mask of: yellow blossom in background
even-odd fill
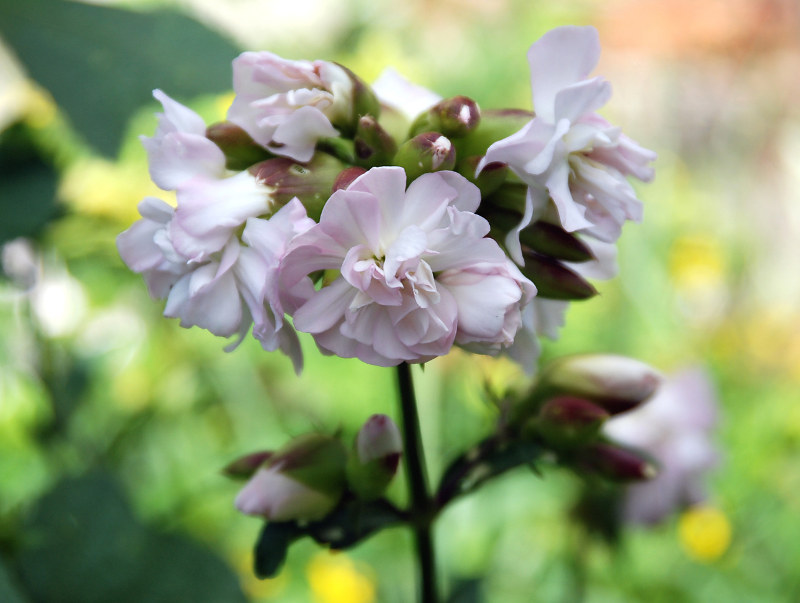
[[[678,238],[671,247],[668,260],[669,273],[680,300],[682,309],[687,318],[696,324],[716,323],[724,313],[724,308],[728,300],[728,291],[725,277],[726,269],[725,252],[719,242],[706,234],[701,235],[685,235]]]
[[[689,509],[682,514],[679,519],[678,531],[681,544],[686,553],[693,559],[703,562],[710,562],[718,559],[726,552],[730,544],[732,532],[730,522],[724,513],[718,509],[707,506],[697,506]]]
[[[355,564],[351,559],[342,554],[321,553],[315,556],[308,565],[307,572],[310,586],[316,603],[373,603],[376,599],[374,580],[365,573],[364,568]]]

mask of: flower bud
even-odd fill
[[[251,166],[272,156],[266,149],[259,145],[240,127],[230,122],[220,122],[209,126],[206,130],[206,137],[216,144],[224,152],[227,169],[238,171],[246,169]]]
[[[539,399],[547,399],[557,395],[570,395],[588,400],[600,406],[613,415],[630,410],[649,398],[657,389],[661,380],[659,374],[645,363],[627,357],[608,354],[589,354],[564,357],[551,363],[542,370],[534,395]]]
[[[269,159],[252,166],[249,170],[260,183],[272,189],[272,196],[275,208],[281,207],[296,197],[303,203],[310,218],[317,220],[325,203],[330,195],[337,177],[346,166],[335,158],[323,153],[317,153],[309,163],[300,163],[285,157]]]
[[[318,520],[328,514],[337,504],[343,491],[347,458],[346,452],[340,441],[335,438],[319,434],[307,434],[291,441],[283,448],[272,455],[255,473],[238,495],[235,502],[237,509],[246,514],[262,516],[271,521]]]
[[[258,451],[260,452],[251,453],[235,460],[226,466],[222,471],[223,474],[234,479],[241,478],[249,478],[273,455],[273,451]]]
[[[482,158],[481,156],[471,156],[464,159],[459,159],[455,169],[459,173],[466,178],[480,189],[482,197],[492,194],[495,191],[504,183],[508,174],[508,168],[506,164],[496,162],[486,165],[482,171],[476,175],[477,166]]]
[[[354,140],[355,159],[357,163],[366,167],[373,167],[390,163],[397,150],[397,145],[393,138],[385,131],[374,117],[370,115],[365,115],[359,119]]]
[[[457,96],[452,98],[442,100],[418,117],[412,126],[410,132],[410,136],[414,136],[420,133],[430,131],[437,131],[450,138],[459,138],[468,134],[477,128],[480,122],[480,110],[478,104],[467,96]]]
[[[437,132],[428,132],[418,135],[402,144],[395,155],[394,163],[405,169],[409,183],[425,173],[443,170],[451,170],[455,164],[455,149],[451,141],[443,135]]]
[[[603,424],[610,415],[606,410],[584,399],[568,396],[559,396],[548,401],[541,408],[535,424],[537,432],[545,441],[559,448],[569,448],[585,444],[596,438]]]
[[[566,261],[579,263],[594,259],[594,255],[589,247],[574,234],[566,231],[561,226],[540,220],[521,230],[519,236],[521,243],[544,255]],[[484,174],[493,163],[489,164],[484,169]]]
[[[658,468],[654,461],[643,452],[638,450],[605,443],[595,443],[581,450],[579,454],[574,460],[575,466],[580,470],[603,477],[609,480],[627,482],[653,479],[658,473]]]
[[[345,136],[349,137],[356,131],[360,117],[368,115],[378,117],[381,109],[380,103],[371,88],[360,78],[349,69],[337,63],[333,63],[345,74],[349,81],[345,83],[337,81],[333,83],[335,97],[337,90],[342,90],[341,97],[349,96],[350,103],[346,111],[342,110],[338,115],[334,115],[331,121]]]
[[[402,439],[398,427],[391,418],[385,415],[375,414],[363,425],[356,438],[355,445],[355,454],[351,455],[347,468],[347,477],[351,488],[362,499],[370,500],[379,497],[384,491],[396,473],[402,452]]]
[[[366,172],[366,169],[356,166],[351,166],[341,171],[337,176],[332,188],[332,192],[342,189],[346,189],[351,183]]]
[[[553,258],[534,251],[529,248],[523,247],[523,256],[525,264],[521,271],[537,286],[537,296],[544,298],[562,300],[580,300],[589,298],[597,294],[597,290],[585,279],[565,266],[559,261]]]
[[[486,110],[481,113],[480,124],[458,141],[458,152],[464,156],[484,156],[490,145],[515,133],[525,126],[534,117],[532,112],[515,109],[498,109],[493,110]]]

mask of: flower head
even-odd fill
[[[653,171],[647,164],[655,158],[655,154],[639,146],[594,112],[610,99],[611,85],[601,77],[586,79],[598,61],[600,50],[598,33],[594,28],[569,26],[554,29],[535,42],[528,52],[535,117],[516,133],[491,145],[477,170],[493,162],[506,163],[529,187],[524,217],[519,227],[509,235],[507,243],[513,258],[519,262],[518,230],[544,214],[551,198],[556,207],[561,223],[567,231],[580,230],[606,241],[617,240],[624,220],[641,220],[641,205],[625,176],[630,175],[643,180],[652,179]]]
[[[317,271],[338,271],[338,276],[318,290],[294,312],[295,328],[313,334],[320,348],[343,357],[357,357],[368,363],[392,367],[402,362],[423,362],[447,353],[454,342],[482,353],[494,353],[511,344],[521,323],[520,310],[533,296],[536,288],[518,271],[488,234],[489,223],[473,213],[481,200],[478,189],[457,173],[444,171],[422,175],[406,188],[405,172],[399,167],[372,168],[346,188],[336,191],[326,204],[318,224],[294,240],[282,266],[282,282],[291,286]]]
[[[320,138],[337,136],[339,132],[334,126],[352,121],[354,85],[347,70],[335,64],[324,61],[293,61],[284,59],[268,52],[245,52],[233,61],[233,85],[236,96],[228,113],[228,120],[242,127],[257,142],[275,154],[304,162],[311,159],[316,143]]]

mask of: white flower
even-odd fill
[[[506,242],[512,257],[521,264],[517,232],[545,213],[551,198],[556,207],[561,223],[567,231],[583,231],[605,241],[615,241],[625,220],[641,221],[641,204],[624,176],[631,175],[643,180],[651,179],[654,171],[646,165],[655,158],[655,154],[637,145],[594,112],[607,102],[611,94],[610,84],[600,77],[585,79],[598,62],[600,51],[599,38],[595,28],[567,26],[552,30],[532,45],[528,53],[530,68],[535,117],[518,132],[491,145],[477,170],[492,162],[506,163],[529,187],[523,220]]]
[[[349,123],[352,119],[353,83],[347,72],[336,64],[323,61],[290,61],[268,52],[245,52],[233,61],[233,85],[236,95],[228,114],[228,120],[244,129],[253,139],[273,153],[303,162],[309,161],[313,155],[316,143],[320,138],[338,136],[334,123]]]
[[[293,315],[296,329],[313,334],[320,349],[344,357],[355,357],[374,365],[393,366],[403,362],[423,362],[447,353],[454,342],[481,353],[494,353],[511,344],[521,323],[520,310],[534,294],[535,288],[508,259],[495,241],[487,237],[489,224],[473,213],[480,201],[480,191],[459,174],[445,171],[425,174],[406,187],[405,171],[398,167],[383,167],[370,170],[346,188],[335,192],[324,207],[319,224],[295,239],[282,265],[282,281],[290,286],[319,270],[339,271],[340,276],[314,293]]]

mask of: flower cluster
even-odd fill
[[[165,315],[224,337],[239,335],[232,348],[251,330],[266,350],[283,350],[300,370],[302,361],[296,330],[312,334],[321,351],[382,366],[424,362],[447,353],[455,345],[480,354],[508,353],[532,373],[535,367],[540,333],[555,338],[567,303],[597,293],[586,278],[608,278],[615,272],[614,244],[624,220],[641,218],[641,209],[626,176],[649,180],[652,155],[593,112],[608,100],[611,88],[602,78],[585,79],[599,58],[598,35],[592,28],[563,27],[544,35],[529,51],[535,113],[514,109],[482,111],[474,100],[461,96],[445,99],[388,71],[371,87],[342,65],[324,61],[288,61],[267,52],[245,52],[233,62],[234,99],[225,122],[209,126],[195,113],[157,90],[154,94],[164,107],[155,136],[141,139],[148,153],[151,178],[162,189],[176,192],[177,207],[150,197],[140,203],[141,219],[118,237],[119,252],[130,269],[143,274],[153,298],[166,298]]]

